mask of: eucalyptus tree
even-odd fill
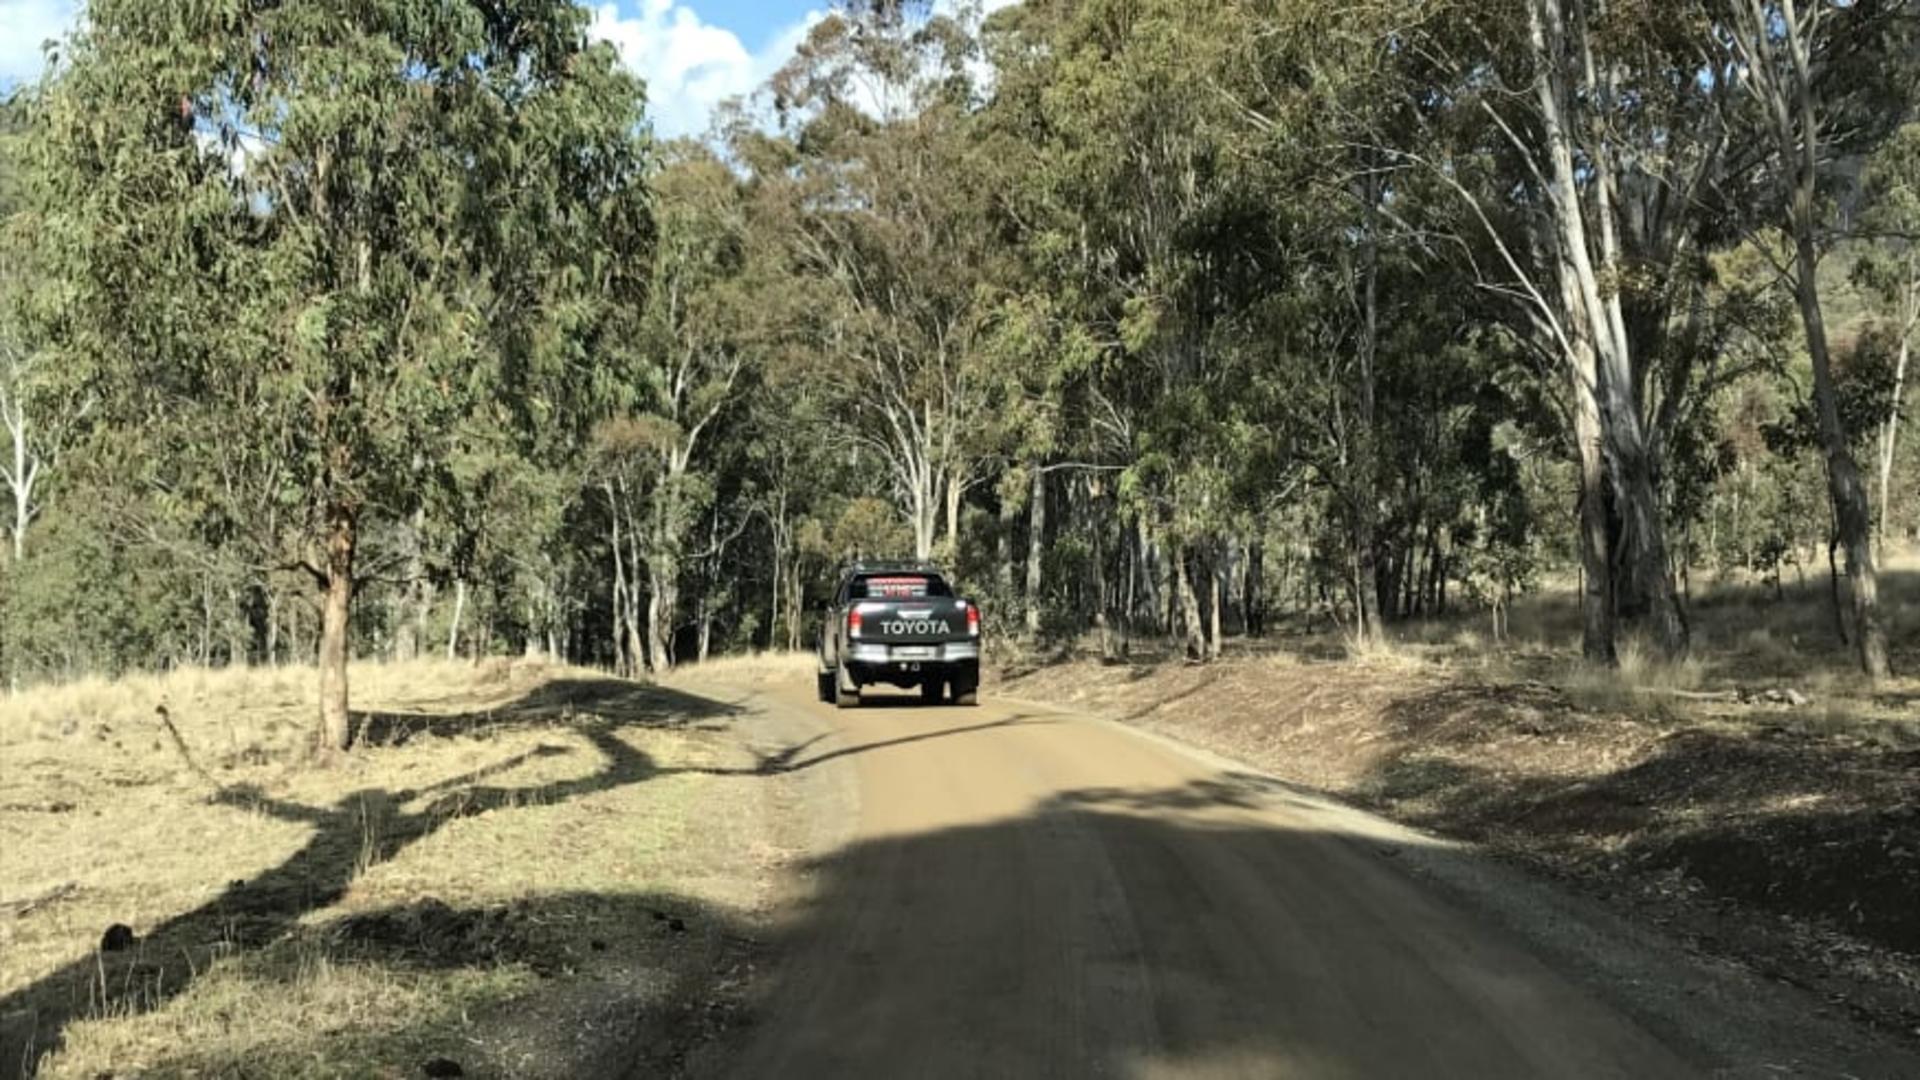
[[[358,547],[369,520],[407,514],[419,497],[422,473],[443,470],[468,417],[510,422],[548,354],[536,346],[546,286],[578,276],[606,212],[642,178],[641,90],[608,47],[588,45],[585,11],[562,0],[298,0],[284,4],[156,5],[135,0],[97,0],[44,95],[45,236],[71,289],[76,325],[68,341],[103,394],[106,418],[119,429],[158,432],[169,453],[148,460],[149,482],[217,502],[215,474],[232,457],[269,465],[285,526],[263,562],[303,567],[321,592],[320,744],[338,748],[350,741],[346,669]]]
[[[1885,238],[1869,247],[1855,267],[1854,278],[1878,296],[1887,307],[1887,321],[1894,340],[1895,361],[1888,413],[1878,435],[1879,524],[1877,537],[1884,553],[1889,520],[1895,519],[1893,478],[1900,425],[1907,395],[1914,339],[1920,332],[1920,121],[1905,124],[1870,160],[1866,178],[1867,213],[1863,225],[1869,234],[1880,234]]]
[[[51,339],[58,332],[58,298],[37,250],[39,223],[34,207],[25,115],[30,98],[0,104],[0,428],[4,429],[4,444],[0,444],[0,482],[6,486],[11,512],[7,524],[15,567],[25,558],[27,531],[44,508],[47,488],[62,458],[82,436],[94,399],[61,377]]]
[[[664,166],[653,179],[656,233],[647,288],[634,305],[610,313],[614,328],[603,359],[634,375],[631,423],[603,431],[602,447],[625,462],[606,484],[612,512],[621,517],[634,563],[630,589],[640,589],[639,567],[645,567],[647,665],[657,672],[669,668],[690,532],[712,503],[714,478],[702,463],[722,434],[718,428],[768,341],[769,315],[760,305],[750,257],[749,206],[740,182],[727,165],[705,147],[685,142],[670,148]]]
[[[1834,178],[1830,165],[1834,152],[1879,138],[1913,101],[1920,37],[1914,5],[1898,0],[1862,4],[1809,0],[1723,0],[1720,28],[1737,62],[1723,77],[1738,78],[1758,111],[1757,126],[1772,156],[1773,219],[1791,247],[1791,262],[1786,271],[1797,300],[1813,374],[1813,407],[1827,474],[1837,537],[1845,552],[1856,651],[1861,669],[1872,678],[1885,677],[1890,669],[1872,542],[1873,514],[1842,408],[1819,283],[1819,266],[1829,243],[1823,187],[1831,194]]]
[[[1699,73],[1714,69],[1716,46],[1702,35],[1699,7],[1614,0],[1517,0],[1476,9],[1410,7],[1394,39],[1417,123],[1381,143],[1385,154],[1422,164],[1434,184],[1451,190],[1467,210],[1452,237],[1462,261],[1458,269],[1512,304],[1507,320],[1541,358],[1579,475],[1579,550],[1584,571],[1585,653],[1596,662],[1612,661],[1615,616],[1645,625],[1659,650],[1675,655],[1688,647],[1667,537],[1671,483],[1664,461],[1682,425],[1697,418],[1716,391],[1745,371],[1704,328],[1710,309],[1706,257],[1737,228],[1743,190],[1757,166],[1733,89]]]
[[[792,233],[805,273],[830,286],[833,305],[822,328],[819,377],[842,390],[835,407],[844,420],[825,434],[883,469],[907,519],[917,557],[933,555],[943,509],[952,527],[961,494],[977,480],[979,446],[973,435],[991,389],[979,361],[987,310],[978,293],[989,263],[1001,256],[984,219],[989,192],[967,149],[975,96],[969,65],[977,52],[971,26],[959,18],[909,10],[915,5],[858,3],[823,20],[772,84],[794,151],[790,176],[805,217]]]
[[[1096,358],[1087,365],[1081,415],[1097,426],[1120,472],[1112,490],[1137,530],[1135,574],[1159,566],[1143,589],[1180,630],[1190,654],[1202,659],[1214,648],[1195,577],[1214,577],[1232,512],[1227,495],[1241,460],[1228,417],[1245,369],[1220,335],[1237,302],[1232,292],[1246,252],[1264,235],[1260,214],[1246,214],[1251,196],[1223,183],[1227,101],[1204,82],[1226,39],[1212,32],[1224,10],[1172,4],[1028,4],[997,27],[996,52],[1016,65],[1011,89],[1026,100],[1022,115],[1005,120],[1044,139],[1029,245],[1044,262],[1071,276],[1064,306]]]
[[[1330,493],[1359,637],[1372,645],[1384,641],[1386,579],[1379,526],[1385,505],[1380,400],[1384,338],[1395,332],[1395,312],[1418,294],[1381,292],[1382,267],[1422,245],[1415,172],[1394,148],[1420,137],[1406,65],[1399,55],[1411,29],[1423,18],[1418,4],[1387,3],[1349,12],[1322,5],[1264,3],[1226,9],[1224,24],[1208,31],[1233,43],[1209,79],[1235,106],[1223,120],[1233,134],[1230,185],[1251,186],[1269,223],[1263,249],[1252,253],[1254,272],[1249,294],[1281,356],[1307,376],[1294,383],[1320,405],[1291,418],[1283,437],[1298,463]],[[1300,305],[1278,301],[1265,278],[1287,280]]]

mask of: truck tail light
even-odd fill
[[[970,637],[978,637],[980,633],[980,614],[978,608],[969,603],[966,608],[968,632]]]
[[[853,638],[858,638],[862,636],[862,614],[856,606],[848,614],[848,637]]]

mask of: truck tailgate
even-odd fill
[[[859,615],[860,631],[855,640],[863,643],[899,645],[934,644],[966,640],[970,637],[967,601],[945,598],[917,598],[909,600],[867,600],[858,602],[854,609]]]

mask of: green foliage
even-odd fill
[[[1493,604],[1575,566],[1581,482],[1550,181],[1526,6],[1026,0],[985,20],[923,4],[849,3],[820,21],[759,97],[723,115],[712,143],[649,144],[640,88],[563,0],[312,0],[174,5],[96,0],[53,75],[0,116],[0,340],[31,365],[37,453],[52,462],[33,501],[39,535],[0,583],[8,674],[305,656],[314,639],[313,578],[338,575],[325,544],[347,523],[357,542],[355,633],[361,652],[555,650],[632,671],[714,648],[805,645],[806,612],[845,557],[932,553],[996,608],[997,632],[1160,634],[1208,621],[1217,577],[1229,633],[1284,613],[1349,622],[1369,603],[1388,621],[1463,602]],[[1599,222],[1598,147],[1617,157],[1617,253],[1594,270],[1603,300],[1619,298],[1636,416],[1674,558],[1777,577],[1812,563],[1831,531],[1787,239],[1775,225],[1783,168],[1755,103],[1698,71],[1729,60],[1724,4],[1616,3],[1579,29],[1607,78],[1570,95],[1580,212]],[[1842,419],[1863,452],[1893,442],[1892,490],[1920,491],[1914,439],[1894,440],[1895,386],[1920,210],[1920,146],[1901,4],[1832,5],[1824,31],[1836,163],[1818,178],[1824,227],[1852,229],[1825,272]],[[1910,495],[1888,522],[1920,530]]]

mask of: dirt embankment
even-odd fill
[[[1272,655],[1234,657],[1210,668],[1170,664],[1105,665],[1082,659],[1004,679],[998,692],[1094,712],[1212,749],[1419,827],[1479,843],[1663,928],[1697,950],[1813,991],[1882,1030],[1920,1037],[1920,740],[1908,725],[1864,727],[1823,723],[1817,703],[1648,695],[1615,708],[1548,682],[1472,675],[1401,657],[1369,662]]]

